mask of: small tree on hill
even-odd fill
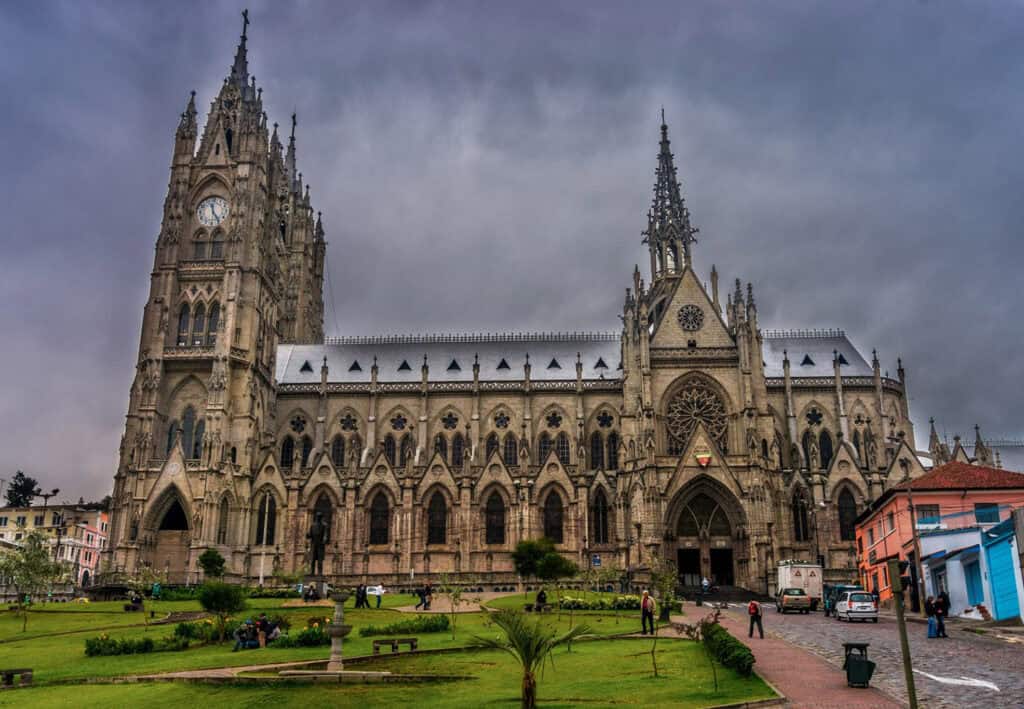
[[[225,558],[215,549],[209,548],[200,555],[197,560],[206,578],[222,578],[225,573]]]
[[[657,599],[660,606],[659,621],[668,622],[671,610],[674,604],[674,598],[678,575],[675,563],[656,554],[652,554],[650,559],[649,566],[652,586],[657,593]]]
[[[51,560],[49,547],[46,542],[46,538],[40,531],[30,531],[22,538],[20,547],[3,551],[0,557],[0,575],[16,590],[18,607],[23,619],[22,633],[26,630],[28,614],[27,606],[32,596],[40,593],[61,576],[63,569],[61,565]]]
[[[37,481],[33,478],[28,476],[22,471],[18,470],[9,483],[5,494],[8,507],[29,507],[35,497],[39,496],[42,491]]]
[[[218,582],[207,582],[199,590],[198,599],[202,608],[208,612],[214,614],[217,619],[219,634],[219,641],[223,642],[228,618],[232,615],[243,611],[246,607],[246,602],[243,591],[240,586]]]

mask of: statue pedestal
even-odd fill
[[[328,628],[328,633],[331,639],[331,652],[327,667],[328,672],[339,672],[343,670],[343,661],[342,652],[343,638],[351,632],[352,626],[344,625],[344,611],[343,606],[350,594],[346,591],[341,591],[331,594],[330,598],[335,604],[334,620]]]
[[[328,598],[327,589],[327,583],[324,576],[309,575],[305,577],[304,582],[307,586],[313,586],[316,590],[320,598]]]

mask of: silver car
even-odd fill
[[[845,618],[848,622],[855,619],[865,621],[869,619],[876,623],[878,622],[878,607],[871,593],[860,591],[844,591],[839,596],[835,605],[835,619],[840,620]]]

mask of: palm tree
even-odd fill
[[[557,646],[567,643],[588,633],[589,629],[586,625],[576,626],[560,636],[555,628],[543,627],[540,619],[534,622],[528,622],[522,613],[512,610],[501,610],[492,615],[493,622],[504,632],[505,637],[485,638],[475,635],[468,646],[478,649],[503,650],[518,660],[522,667],[523,673],[521,692],[521,705],[523,709],[534,709],[536,702],[537,683],[536,674]]]

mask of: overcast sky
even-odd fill
[[[754,282],[762,328],[843,327],[867,358],[874,347],[893,375],[898,354],[906,366],[919,446],[926,445],[929,415],[951,436],[978,423],[993,437],[1020,437],[1024,331],[1021,321],[1024,87],[1024,8],[1019,2],[962,2],[453,3],[250,2],[249,59],[272,122],[298,111],[298,161],[327,229],[329,283],[325,322],[329,334],[441,331],[615,330],[634,263],[648,264],[641,238],[656,162],[659,108],[664,105],[686,201],[701,232],[693,257],[703,279],[714,262],[727,284],[737,277]],[[203,116],[231,63],[241,25],[237,3],[101,3],[8,2],[0,6],[2,186],[6,220],[0,272],[3,395],[0,399],[0,478],[22,468],[69,499],[101,497],[111,488],[166,185],[174,130],[192,88]]]

